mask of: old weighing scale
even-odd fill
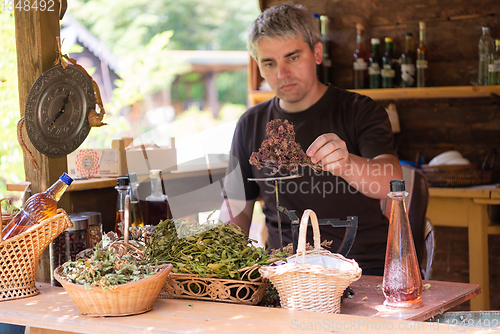
[[[293,253],[295,254],[297,249],[300,221],[300,217],[298,217],[295,210],[289,210],[279,204],[278,184],[286,180],[294,179],[304,176],[300,174],[294,174],[292,175],[275,177],[261,178],[249,178],[246,180],[255,182],[264,181],[262,182],[274,181],[274,187],[276,200],[278,227],[280,242],[280,251],[283,251],[282,231],[280,213],[281,212],[287,215],[291,221],[291,225],[293,249]],[[319,225],[329,225],[333,227],[344,227],[346,228],[343,241],[341,243],[336,253],[340,254],[346,257],[352,246],[357,232],[358,222],[358,216],[348,216],[346,220],[342,220],[338,218],[318,219]]]

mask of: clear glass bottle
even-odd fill
[[[57,211],[57,203],[73,180],[68,174],[64,173],[50,188],[49,188],[44,192],[36,194],[29,198],[21,209],[7,226],[2,230],[2,236],[4,241],[25,231],[30,227],[44,220],[56,215]]]
[[[168,197],[163,193],[162,184],[161,174],[161,170],[150,170],[151,188],[151,194],[146,197],[146,225],[158,225],[159,222],[172,217],[168,203]]]
[[[372,89],[381,88],[381,67],[380,44],[380,40],[377,38],[372,38],[371,40],[372,52],[369,59],[369,66],[368,70],[369,74],[369,87]]]
[[[411,87],[415,87],[415,58],[413,48],[413,37],[412,33],[407,33],[405,37],[405,49],[401,57],[401,88]]]
[[[417,87],[426,87],[427,76],[428,72],[428,66],[426,44],[426,27],[425,22],[419,22],[419,44],[417,48],[417,58],[416,62],[417,76]]]
[[[393,42],[392,38],[386,37],[385,40],[385,50],[384,54],[382,58],[382,67],[381,71],[382,83],[382,88],[394,88],[395,68],[393,52]]]
[[[137,180],[137,173],[129,173],[128,175],[130,182],[130,201],[131,217],[132,221],[130,225],[138,227],[144,227],[144,220],[140,204],[139,196],[138,191],[139,184]]]
[[[118,194],[116,208],[116,212],[115,225],[114,232],[119,236],[123,235],[121,234],[119,227],[121,223],[122,228],[124,227],[125,211],[125,202],[126,196],[130,194],[130,182],[128,177],[117,177],[117,186],[114,188],[117,190]]]
[[[478,85],[488,85],[488,60],[493,52],[494,46],[494,42],[491,36],[489,27],[482,27],[482,35],[479,40],[478,47],[479,55],[478,78]]]
[[[354,55],[353,69],[354,75],[354,89],[362,89],[367,88],[368,76],[368,61],[369,55],[366,50],[364,32],[365,34],[365,29],[363,25],[358,23],[356,26],[357,31],[356,48]]]
[[[495,42],[495,49],[489,57],[488,66],[488,84],[491,85],[500,85],[500,39],[496,39]]]
[[[320,81],[325,84],[329,83],[331,79],[331,73],[332,61],[330,57],[330,53],[329,30],[329,18],[324,15],[320,15],[320,26],[321,40],[323,48],[322,60],[320,77]]]
[[[383,293],[385,297],[384,305],[389,307],[400,308],[415,308],[420,307],[424,304],[421,298],[423,288],[421,276],[410,225],[405,203],[405,198],[409,195],[405,190],[405,184],[403,180],[392,180],[390,183],[390,193],[388,194],[392,201],[386,253],[383,281]]]

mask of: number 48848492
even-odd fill
[[[11,11],[11,12],[15,10],[20,11],[31,11],[29,10],[38,11],[55,11],[55,4],[54,0],[0,0],[2,8],[2,12],[5,11]]]

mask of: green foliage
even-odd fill
[[[20,194],[8,194],[6,190],[6,184],[24,181],[23,154],[17,141],[16,128],[16,124],[20,117],[20,112],[18,90],[16,49],[15,38],[14,17],[12,13],[3,11],[0,16],[0,108],[2,117],[0,119],[2,129],[0,133],[0,197],[14,197]]]
[[[244,71],[228,72],[224,72],[219,74],[216,80],[217,90],[219,94],[219,101],[230,101],[233,103],[245,105],[247,100],[247,72],[245,69]]]
[[[184,0],[180,1],[168,0],[74,0],[69,8],[70,13],[86,26],[97,36],[109,46],[116,56],[120,56],[146,44],[157,34],[168,30],[175,31],[169,47],[174,50],[245,50],[246,42],[246,31],[251,21],[259,15],[258,1],[232,0]]]

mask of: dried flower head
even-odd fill
[[[271,174],[275,174],[281,169],[286,172],[296,173],[299,166],[308,166],[317,172],[321,170],[320,164],[313,164],[310,157],[307,156],[299,144],[295,142],[295,134],[293,126],[288,120],[275,119],[268,122],[266,126],[266,134],[268,138],[262,142],[258,152],[253,152],[249,160],[251,165],[255,165],[258,170],[265,166],[273,167]]]

